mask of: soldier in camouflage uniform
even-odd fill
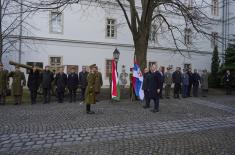
[[[98,71],[98,67],[96,66],[94,67],[95,71],[95,95],[96,93],[95,98],[97,103],[98,101],[98,99],[97,98],[100,93],[102,85],[103,85],[102,75],[101,72]]]
[[[3,70],[3,66],[4,68],[3,64],[0,63],[0,105],[5,105],[5,100],[6,94],[8,83],[8,72],[7,70]]]
[[[95,104],[96,103],[95,96],[95,83],[96,79],[95,75],[96,77],[95,73],[96,67],[95,69],[95,64],[90,66],[90,71],[87,77],[87,80],[88,84],[86,88],[85,96],[86,110],[87,114],[94,114],[94,111],[91,111],[91,104]]]
[[[24,73],[20,71],[20,67],[18,66],[16,66],[15,69],[16,70],[9,73],[9,77],[12,77],[13,80],[12,85],[12,89],[13,95],[15,99],[15,105],[21,104],[22,103],[23,87],[24,86],[26,85],[26,82]]]

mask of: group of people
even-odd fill
[[[86,99],[90,104],[89,99],[91,93],[91,89],[94,90],[94,97],[100,93],[101,86],[103,85],[102,76],[100,72],[98,72],[98,68],[96,65],[92,65],[90,73],[87,71],[85,66],[82,67],[82,71],[78,74],[75,72],[75,68],[72,68],[69,74],[64,73],[64,67],[59,68],[59,73],[54,73],[49,70],[49,66],[46,66],[44,70],[41,70],[34,65],[30,70],[27,82],[26,81],[24,73],[21,71],[19,66],[15,66],[15,71],[9,72],[3,69],[3,64],[0,64],[0,104],[4,105],[6,101],[7,91],[9,88],[9,79],[12,78],[11,94],[14,96],[15,101],[15,105],[22,104],[23,87],[27,84],[28,89],[29,88],[31,100],[31,104],[36,104],[37,98],[37,94],[40,87],[41,87],[43,94],[43,104],[50,103],[51,93],[54,86],[56,87],[55,91],[56,97],[59,103],[63,103],[65,96],[66,87],[69,92],[69,102],[76,102],[76,96],[78,87],[81,89],[81,95],[80,100],[83,101]],[[93,79],[92,88],[90,87],[91,83]],[[90,113],[89,106],[88,107],[88,113]],[[90,77],[92,73],[92,78]]]
[[[143,74],[144,79],[142,89],[144,90],[145,98],[145,102],[144,108],[149,108],[150,106],[150,100],[154,100],[154,108],[151,112],[158,112],[159,110],[159,98],[163,98],[162,91],[165,84],[165,98],[169,99],[171,95],[171,88],[173,84],[174,86],[173,93],[173,97],[176,98],[180,99],[180,94],[182,94],[182,98],[193,97],[191,96],[198,97],[199,95],[199,86],[201,86],[202,94],[203,97],[206,97],[208,92],[208,74],[206,69],[204,70],[200,76],[196,68],[193,73],[190,68],[188,69],[183,69],[183,72],[181,72],[181,68],[177,67],[175,71],[172,74],[172,70],[171,68],[167,68],[167,70],[164,74],[161,69],[158,69],[157,65],[153,64],[150,69],[146,68],[144,70],[144,76]],[[227,70],[225,75],[224,76],[224,83],[226,90],[226,94],[231,94],[232,90],[232,77],[229,70]]]

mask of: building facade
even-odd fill
[[[113,56],[113,52],[117,47],[120,52],[120,56],[118,64],[118,72],[122,72],[122,66],[124,65],[127,73],[130,73],[129,69],[133,66],[134,52],[133,40],[122,11],[117,5],[110,4],[108,7],[99,7],[95,4],[77,4],[70,6],[63,10],[59,10],[41,11],[34,14],[27,18],[29,25],[25,25],[30,31],[22,32],[22,39],[23,45],[20,54],[18,51],[5,54],[4,62],[6,65],[9,60],[18,61],[20,55],[21,59],[21,63],[25,64],[29,62],[36,62],[41,63],[45,66],[48,65],[55,69],[61,66],[65,66],[74,65],[78,66],[78,70],[81,71],[82,66],[87,66],[96,63],[103,76],[104,85],[109,85],[109,74],[111,71],[111,61]],[[211,6],[206,11],[208,15],[216,24],[212,25],[210,29],[212,36],[211,38],[206,38],[199,34],[194,34],[193,30],[186,27],[182,27],[183,36],[178,36],[180,40],[186,43],[190,47],[180,47],[181,54],[178,52],[169,34],[163,30],[159,32],[156,25],[153,23],[149,41],[149,45],[147,57],[147,65],[150,66],[153,62],[165,68],[169,66],[173,68],[178,67],[185,68],[189,67],[200,70],[205,69],[210,70],[212,52],[215,46],[218,46],[222,59],[223,47],[218,40],[219,36],[225,35],[227,37],[231,36],[235,34],[235,26],[234,22],[235,16],[234,10],[230,9],[229,13],[229,17],[224,18],[224,4],[219,0],[211,0]],[[181,18],[168,17],[177,22],[181,22]],[[189,5],[193,5],[192,0],[185,0]],[[230,5],[235,7],[235,3],[231,1]],[[225,29],[228,24],[229,29]]]

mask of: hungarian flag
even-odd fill
[[[112,87],[111,91],[112,99],[114,100],[118,100],[119,102],[120,98],[120,89],[119,85],[117,72],[116,67],[116,63],[114,59],[112,61]]]

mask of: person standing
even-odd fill
[[[9,73],[9,77],[12,77],[13,80],[12,85],[12,92],[14,93],[12,93],[15,99],[15,104],[13,105],[17,105],[22,103],[23,87],[24,85],[25,87],[26,82],[24,73],[20,71],[20,67],[19,66],[15,66],[15,71],[13,71]]]
[[[145,102],[145,106],[142,107],[145,108],[149,108],[149,91],[148,86],[150,75],[149,69],[147,68],[144,69],[143,79],[143,83],[142,88],[144,92],[144,96],[146,104]]]
[[[43,102],[44,104],[49,103],[50,103],[51,92],[51,88],[52,82],[54,79],[53,73],[49,70],[49,66],[46,66],[44,71],[41,73],[42,85],[43,90],[44,102]]]
[[[30,73],[29,73],[27,85],[30,91],[31,103],[32,104],[36,104],[37,92],[38,89],[40,84],[40,76],[38,71],[36,67],[37,66],[33,66],[32,70],[30,70]]]
[[[79,74],[75,73],[75,69],[74,66],[71,70],[71,72],[68,76],[67,87],[68,85],[70,100],[69,99],[70,103],[75,102],[76,102],[76,93],[78,86],[78,75]]]
[[[63,103],[64,99],[64,95],[65,89],[67,85],[67,76],[64,72],[64,68],[62,66],[59,70],[59,73],[56,74],[55,80],[57,95],[58,103]]]
[[[182,97],[185,98],[188,96],[188,89],[189,81],[189,77],[186,71],[186,69],[183,69],[182,79],[182,83],[183,87],[182,86],[183,90]]]
[[[193,78],[193,95],[194,97],[198,97],[198,90],[200,82],[200,76],[197,71],[197,69],[194,69]]]
[[[103,85],[102,75],[101,72],[98,71],[98,66],[96,66],[94,67],[95,71],[95,95],[96,93],[95,98],[97,103],[98,101],[98,99],[97,98],[100,93],[102,85]]]
[[[187,96],[190,97],[191,97],[191,92],[193,81],[193,74],[191,68],[189,68],[188,73],[189,79],[188,92]]]
[[[85,92],[87,85],[87,80],[88,72],[86,71],[86,67],[84,66],[83,65],[82,70],[79,74],[79,86],[81,90],[81,99],[80,97],[81,101],[84,101],[85,97]]]
[[[152,111],[154,113],[159,112],[159,104],[160,92],[161,82],[162,78],[161,80],[161,75],[158,71],[157,69],[157,65],[155,64],[154,63],[151,67],[151,72],[149,78],[149,80],[147,82],[147,88],[149,95],[148,93],[149,97],[148,100],[146,104],[146,108],[149,107],[150,107],[150,101],[153,100],[154,100],[154,109],[150,111]]]
[[[96,103],[95,96],[95,86],[96,74],[95,76],[96,72],[95,74],[96,69],[95,66],[96,68],[95,64],[90,66],[90,71],[87,77],[87,80],[88,84],[86,88],[85,96],[86,110],[87,114],[93,114],[96,112],[92,111],[91,110],[91,104],[95,104]]]
[[[161,80],[160,91],[160,98],[163,99],[162,93],[164,80],[164,69],[165,68],[161,67],[160,68],[158,71],[161,76]]]
[[[170,97],[171,88],[172,82],[172,75],[170,71],[170,70],[169,66],[167,69],[167,73],[166,71],[164,78],[165,86],[165,96],[168,100]]]
[[[180,99],[179,95],[180,91],[181,83],[181,78],[182,80],[181,75],[180,69],[181,68],[177,67],[175,72],[173,73],[172,77],[174,85],[174,98],[176,98]]]
[[[223,78],[225,88],[226,90],[226,95],[231,95],[232,93],[232,76],[229,70],[227,70],[224,76],[224,80]]]
[[[2,63],[0,63],[0,105],[5,105],[5,99],[7,94],[8,80],[9,82],[8,77],[8,71],[3,69],[5,68],[4,67]]]
[[[205,97],[207,96],[208,88],[208,74],[206,69],[204,70],[203,71],[203,72],[201,76],[201,82],[202,96]]]

